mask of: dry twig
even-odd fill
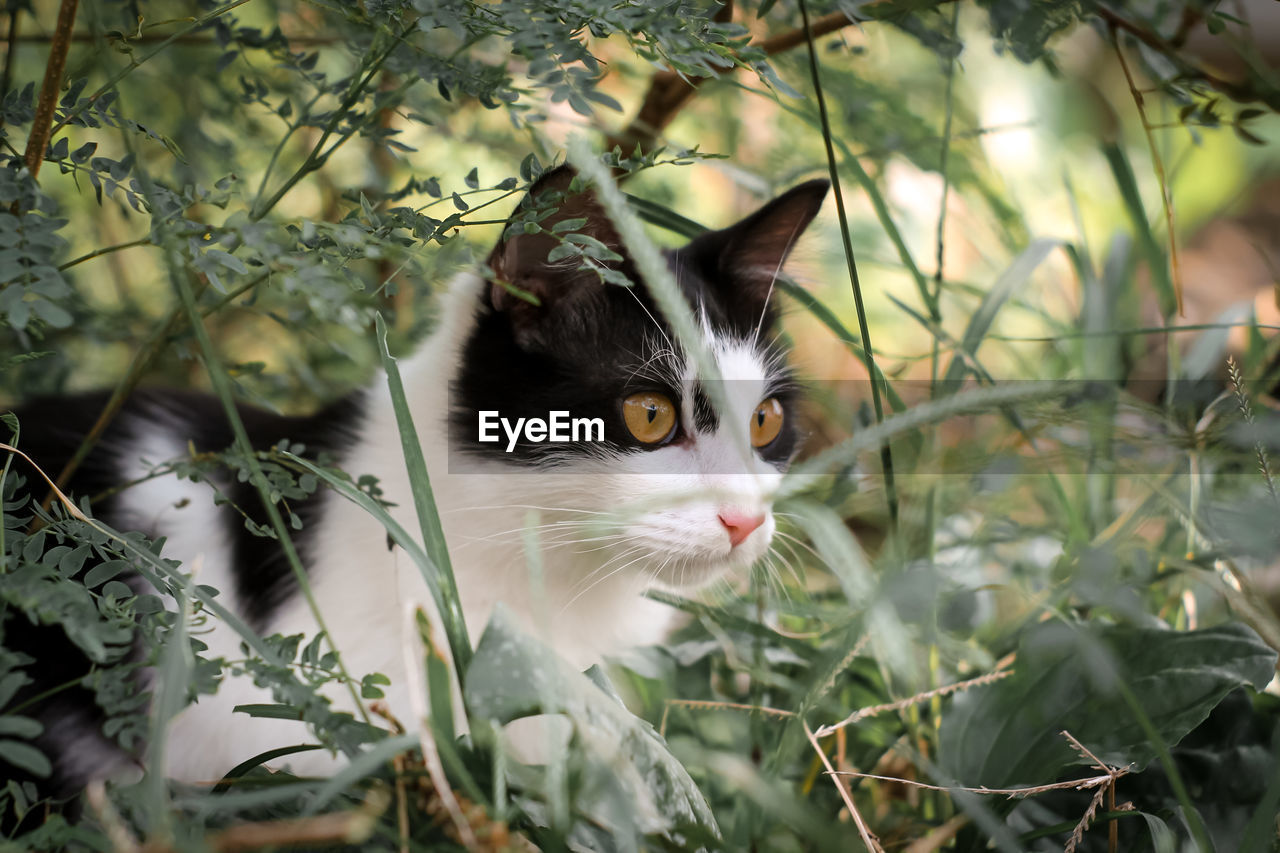
[[[904,778],[853,771],[830,770],[829,775],[856,777],[903,784],[923,789],[944,792],[953,792],[958,791],[975,794],[1003,796],[1012,799],[1058,790],[1087,790],[1105,786],[1113,777],[1110,773],[1073,780],[1036,786],[1009,788],[1001,788],[954,786],[940,786]],[[1129,771],[1124,770],[1117,775],[1123,775]]]
[[[1076,752],[1093,762],[1095,766],[1107,773],[1106,783],[1098,787],[1081,819],[1073,830],[1064,849],[1064,853],[1073,853],[1080,842],[1102,803],[1104,795],[1110,794],[1111,811],[1132,809],[1132,803],[1125,803],[1117,808],[1114,795],[1116,780],[1129,772],[1129,768],[1114,768],[1103,762],[1086,747],[1067,731],[1063,730],[1061,734],[1065,737]],[[1117,826],[1113,818],[1109,823],[1109,832],[1110,848],[1114,853],[1116,846]]]
[[[805,723],[804,728],[806,736],[821,760],[836,787],[858,830],[860,836],[868,851],[872,853],[885,853],[877,838],[869,829],[853,801],[848,790],[838,777],[842,773],[834,770],[829,760],[814,734]]]
[[[1006,669],[992,672],[976,678],[943,686],[896,702],[866,707],[858,710],[839,722],[820,727],[816,733],[818,737],[823,737],[868,717],[891,711],[902,710],[923,701],[995,682],[1012,674],[1014,670]]]

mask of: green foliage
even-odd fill
[[[813,2],[815,15],[841,11],[862,24],[818,45],[832,128],[825,141],[802,51],[769,56],[748,36],[798,26],[794,2],[736,3],[735,21],[718,21],[716,4],[687,2],[213,2],[83,0],[39,176],[23,158],[51,45],[10,40],[0,111],[0,360],[6,399],[101,384],[195,384],[281,410],[305,410],[385,368],[402,431],[420,531],[397,525],[372,477],[337,470],[294,442],[153,460],[151,473],[206,484],[253,482],[271,511],[236,506],[248,529],[287,549],[301,499],[330,488],[381,523],[431,588],[447,649],[418,614],[431,721],[422,737],[334,708],[332,694],[377,700],[387,676],[346,670],[327,634],[260,637],[145,536],[106,528],[91,515],[98,494],[39,508],[45,484],[16,456],[4,465],[0,573],[0,828],[26,821],[4,849],[111,850],[129,836],[186,851],[216,846],[218,833],[246,822],[345,815],[372,849],[453,849],[465,824],[489,841],[517,831],[543,848],[845,850],[855,847],[845,793],[890,850],[964,820],[949,849],[1059,849],[1088,809],[1094,792],[1055,790],[1005,803],[958,788],[1050,784],[1093,774],[1058,733],[1064,729],[1126,774],[1117,789],[1143,819],[1112,811],[1124,850],[1259,849],[1272,839],[1280,792],[1279,706],[1268,692],[1280,627],[1261,584],[1280,555],[1266,458],[1280,449],[1274,416],[1260,402],[1277,349],[1253,316],[1231,392],[1196,399],[1189,384],[1167,384],[1154,404],[1140,393],[1152,375],[1213,383],[1232,340],[1225,319],[1199,325],[1185,350],[1142,307],[1149,296],[1172,324],[1180,285],[1164,228],[1151,222],[1165,192],[1122,127],[1136,95],[1058,54],[1068,33],[1102,35],[1086,64],[1105,62],[1113,35],[1155,88],[1138,96],[1202,145],[1241,144],[1186,154],[1240,162],[1221,203],[1276,172],[1264,146],[1280,96],[1237,19],[1217,8],[1037,0]],[[463,626],[426,470],[393,359],[435,324],[434,292],[494,243],[512,205],[560,154],[561,127],[614,129],[642,94],[655,64],[708,83],[661,143],[574,155],[583,171],[627,177],[627,192],[605,199],[626,221],[630,249],[661,265],[623,201],[664,240],[701,234],[700,219],[729,218],[713,201],[819,174],[829,141],[878,346],[857,336],[842,264],[826,264],[818,286],[783,281],[794,343],[811,364],[830,335],[832,374],[863,358],[886,385],[889,414],[876,424],[856,383],[813,385],[813,445],[782,488],[777,547],[745,584],[694,600],[654,592],[691,619],[664,647],[636,650],[609,673],[579,674],[499,613],[489,625]],[[167,717],[233,679],[251,679],[272,697],[235,713],[307,722],[312,743],[277,745],[206,788],[170,784],[150,769],[72,820],[42,802],[33,783],[51,772],[29,689],[42,661],[6,639],[29,622],[94,663],[90,674],[54,688],[82,693],[106,715],[102,736],[136,756],[163,754]],[[996,77],[1034,80],[1057,146],[1036,171],[1067,183],[1020,185],[983,141],[1009,129],[984,126]],[[519,211],[509,227],[558,239],[556,255],[622,285],[608,249],[569,219],[544,228],[553,198]],[[1224,81],[1174,34],[1191,18],[1246,62],[1239,77]],[[547,713],[548,761],[530,765],[507,750],[502,724]],[[322,780],[266,769],[315,748],[342,755],[343,769]],[[212,656],[199,638],[213,620],[226,621],[243,641],[234,659]],[[887,447],[900,480],[900,517],[888,522],[878,465]],[[1111,107],[1075,97],[1017,62],[1076,78]],[[1178,190],[1220,177],[1204,158],[1169,178]],[[21,34],[48,32],[43,9],[16,4]],[[827,776],[805,729],[836,768],[908,781]],[[964,686],[1002,661],[1014,674],[990,685]],[[1107,850],[1106,831],[1091,830],[1078,849]],[[456,816],[433,791],[446,782],[460,805]],[[965,76],[993,61],[997,76]]]
[[[466,702],[473,715],[502,725],[533,714],[564,715],[572,722],[566,773],[572,778],[571,800],[587,819],[603,828],[613,843],[626,847],[639,846],[645,834],[695,831],[698,837],[718,835],[715,817],[685,768],[672,756],[652,726],[634,716],[617,697],[572,668],[539,641],[522,632],[502,608],[497,608],[478,644],[475,657],[467,672]],[[548,743],[547,774],[553,773],[559,763],[556,729],[548,722],[545,733]],[[630,803],[631,809],[619,810],[619,803]]]
[[[1245,626],[1237,625],[1172,634],[1160,629],[1051,623],[1029,632],[1020,645],[1018,670],[1013,677],[958,697],[940,732],[940,749],[946,771],[954,778],[989,787],[1044,784],[1055,780],[1066,764],[1086,761],[1059,734],[1064,730],[1086,743],[1107,763],[1140,771],[1157,756],[1147,734],[1128,707],[1120,685],[1126,685],[1165,742],[1178,743],[1232,690],[1249,684],[1259,691],[1266,686],[1275,668],[1276,654]]]

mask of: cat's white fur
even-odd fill
[[[583,668],[625,648],[657,642],[670,630],[675,611],[641,596],[647,587],[698,588],[732,570],[743,570],[764,554],[775,531],[768,500],[781,475],[738,443],[726,422],[735,417],[745,435],[750,414],[766,394],[766,367],[752,343],[709,337],[708,343],[726,383],[730,406],[716,434],[698,434],[694,441],[609,461],[579,460],[570,473],[531,471],[498,463],[450,460],[447,440],[448,384],[477,312],[482,277],[468,272],[454,281],[447,294],[440,328],[402,370],[450,552],[469,631],[475,643],[499,601],[571,663]],[[330,492],[324,496],[309,578],[319,608],[352,676],[381,672],[392,678],[386,700],[395,716],[411,727],[415,705],[405,676],[408,612],[415,604],[430,607],[430,596],[417,568],[401,549],[388,550],[386,532],[376,520]],[[236,704],[274,701],[244,677],[227,679],[214,696],[203,696],[172,723],[166,757],[167,770],[175,779],[214,780],[236,763],[278,746],[310,739],[300,723],[253,718],[232,712]],[[220,529],[207,487],[166,477],[131,488],[121,496],[128,518],[167,537],[166,555],[202,567],[197,582],[217,587],[224,604],[238,611],[228,549],[208,533]],[[418,530],[393,409],[383,380],[376,380],[358,442],[342,466],[353,475],[375,474],[402,527]],[[164,424],[136,421],[134,450],[123,458],[159,460],[183,454],[183,448]],[[267,632],[316,634],[317,626],[305,598],[295,594],[275,614]],[[765,522],[735,549],[717,515],[724,509],[765,517]],[[211,620],[204,636],[211,656],[240,657],[240,638],[227,626]],[[533,521],[542,547],[542,583],[533,582],[526,561],[525,528]],[[297,773],[331,773],[334,757],[312,751],[288,759]],[[681,421],[693,424],[692,399],[683,399]],[[351,707],[346,690],[329,691],[336,705]],[[146,473],[141,461],[126,479]]]

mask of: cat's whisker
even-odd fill
[[[608,569],[616,562],[626,559],[635,554],[649,550],[640,545],[631,545],[613,556],[576,581],[571,587],[570,591],[576,590],[585,584],[590,585],[596,576]]]
[[[635,550],[642,550],[641,554],[628,562],[611,571],[580,591],[569,600],[561,609],[561,614],[580,598],[591,590],[647,556],[647,552],[638,548],[629,553],[634,553]]]
[[[451,514],[459,512],[480,511],[491,511],[513,509],[522,509],[553,513],[558,512],[563,512],[605,516],[612,515],[612,512],[585,509],[573,507],[562,507],[512,503],[512,504],[474,505],[453,508],[447,511]]]
[[[796,536],[784,531],[775,531],[775,535],[779,540],[794,544],[799,547],[808,552],[822,565],[826,565],[826,560],[813,546]]]
[[[625,288],[648,317],[664,339],[668,348],[674,352],[676,348],[664,327],[653,315],[640,299],[638,295],[633,288]]]
[[[763,304],[752,338],[752,346],[757,343],[766,318],[776,282],[781,273],[784,262],[799,234],[803,229],[805,223],[796,220],[785,243],[785,248],[779,257],[770,279],[769,286]]]
[[[788,544],[787,546],[791,559],[788,560],[780,551],[774,551],[773,553],[780,564],[786,568],[798,585],[803,585],[803,579],[800,573],[796,568],[794,564],[799,562],[795,552]]]
[[[776,589],[778,597],[786,602],[792,599],[790,589],[785,582],[782,572],[779,567],[786,569],[796,581],[800,582],[800,577],[792,567],[775,552],[768,552],[765,556],[766,578],[772,580],[772,586]]]
[[[584,522],[562,521],[532,526],[523,526],[478,536],[461,535],[455,547],[459,549],[480,544],[509,544],[522,542],[526,534],[531,531],[539,534],[538,538],[541,542],[554,544],[564,542],[587,541],[576,534],[580,531],[594,531],[598,522]],[[543,535],[544,532],[552,535]]]

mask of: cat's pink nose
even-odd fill
[[[756,515],[734,510],[721,510],[718,514],[718,518],[728,533],[732,548],[736,547],[748,538],[750,534],[764,523],[766,517],[763,513]]]

